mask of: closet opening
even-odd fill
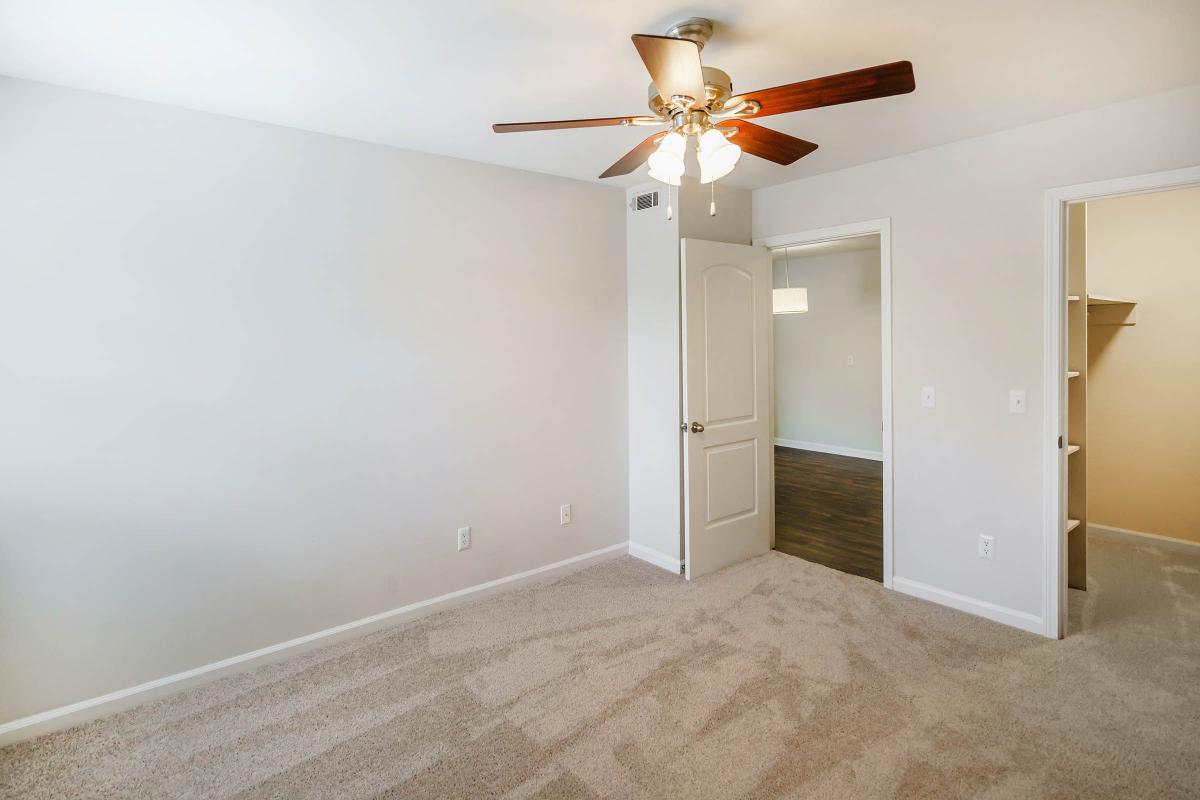
[[[1061,405],[1059,562],[1057,566],[1059,636],[1086,628],[1096,609],[1120,609],[1120,617],[1153,627],[1156,608],[1171,608],[1181,575],[1200,574],[1200,494],[1193,489],[1200,474],[1200,426],[1194,417],[1200,405],[1200,319],[1193,302],[1200,293],[1200,186],[1194,181],[1153,191],[1099,192],[1068,200],[1062,206],[1061,372],[1058,381]]]

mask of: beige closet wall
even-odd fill
[[[1087,206],[1087,291],[1137,299],[1136,323],[1133,327],[1088,326],[1088,522],[1200,542],[1200,417],[1200,242],[1200,187],[1093,202]]]

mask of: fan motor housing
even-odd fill
[[[703,107],[709,110],[716,111],[722,110],[726,101],[733,95],[731,77],[724,71],[714,67],[704,66],[702,70],[705,83],[706,96],[703,102]],[[669,116],[673,110],[669,109],[653,83],[648,86],[648,105],[650,109],[656,116],[663,117]]]

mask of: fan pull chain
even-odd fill
[[[710,181],[710,217],[716,217],[715,192],[715,180]]]
[[[673,219],[672,196],[673,188],[671,184],[668,184],[668,193],[667,216],[668,221]]]

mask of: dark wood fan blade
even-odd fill
[[[650,155],[655,149],[658,139],[662,136],[662,132],[658,132],[645,139],[606,170],[598,177],[605,178],[628,174],[646,162]]]
[[[568,120],[537,122],[493,124],[493,131],[497,133],[524,132],[529,131],[566,129],[620,125],[636,118],[632,116],[625,117],[601,118]]]
[[[738,145],[745,152],[782,165],[788,165],[816,150],[819,146],[814,143],[754,124],[744,120],[729,120],[718,127],[734,127],[739,131],[730,138],[731,142]]]
[[[741,100],[755,100],[763,107],[755,116],[759,117],[884,97],[911,92],[915,89],[915,79],[910,61],[901,61],[738,95],[726,103],[727,108]]]
[[[684,95],[694,98],[699,106],[705,103],[705,86],[698,45],[690,40],[669,37],[648,35],[633,35],[632,39],[663,101],[669,103],[672,95]]]

